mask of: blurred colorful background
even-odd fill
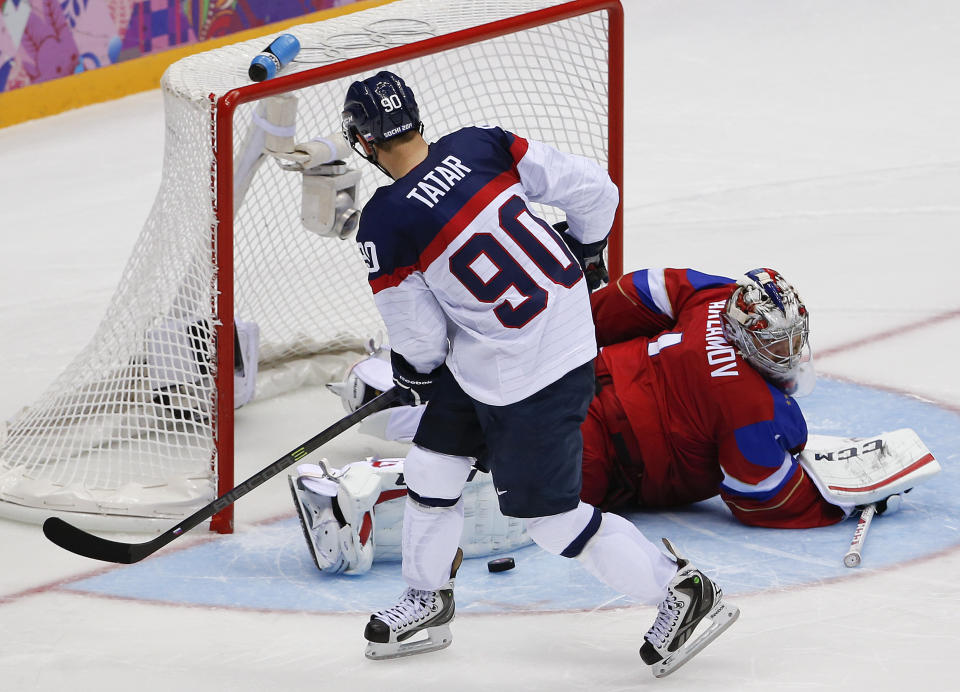
[[[0,0],[0,93],[129,60],[177,46],[195,43],[349,3],[354,0]]]

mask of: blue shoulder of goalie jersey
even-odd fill
[[[764,387],[757,386],[750,392],[755,401],[742,403],[739,425],[734,431],[737,453],[720,459],[725,476],[721,488],[729,494],[760,501],[774,497],[794,475],[798,465],[795,457],[806,443],[808,432],[806,421],[797,401],[768,382],[764,382]],[[747,412],[753,412],[756,419],[746,422]]]

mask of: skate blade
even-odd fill
[[[651,666],[655,678],[666,677],[681,667],[727,629],[738,619],[740,612],[737,606],[722,602],[706,617],[710,620],[710,626],[693,640],[686,643],[674,654],[665,658]]]
[[[408,641],[393,643],[380,643],[368,642],[365,653],[366,658],[373,660],[387,660],[421,654],[444,649],[452,643],[452,635],[449,625],[439,625],[425,630],[427,637],[414,642]]]

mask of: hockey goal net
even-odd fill
[[[153,530],[190,514],[233,486],[235,370],[244,355],[237,325],[255,323],[259,333],[257,371],[254,401],[289,387],[337,379],[370,337],[383,329],[366,282],[366,269],[351,238],[323,237],[306,229],[301,219],[303,176],[257,148],[259,134],[305,140],[339,131],[340,106],[349,83],[385,68],[401,74],[417,95],[428,141],[469,124],[491,123],[604,163],[619,186],[622,168],[622,9],[618,0],[580,0],[560,4],[543,0],[395,0],[286,30],[300,40],[301,52],[276,78],[254,84],[246,74],[251,60],[274,36],[242,42],[185,58],[172,65],[163,76],[166,135],[161,188],[105,315],[91,342],[40,399],[7,422],[0,448],[0,515],[33,522],[58,514],[81,527],[105,530]],[[352,155],[345,165],[357,171],[356,206],[360,207],[386,177]],[[295,104],[295,121],[264,118],[265,102],[279,98]],[[620,274],[620,214],[607,257],[612,275]],[[231,507],[212,519],[213,530],[231,531]],[[543,218],[558,220],[558,211],[543,207]]]

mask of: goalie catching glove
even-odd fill
[[[565,220],[552,225],[554,229],[558,232],[579,263],[584,273],[589,291],[594,291],[609,282],[609,275],[604,260],[603,253],[607,245],[607,239],[587,244],[581,243],[568,232],[569,226]]]

